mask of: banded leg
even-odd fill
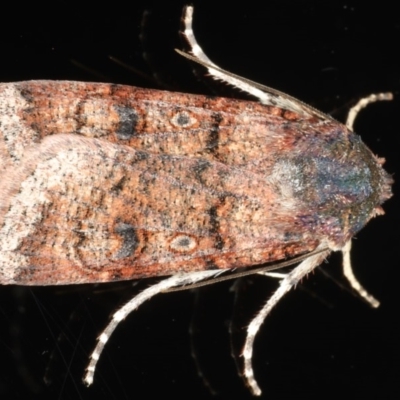
[[[285,276],[281,281],[279,287],[252,321],[247,328],[247,335],[243,351],[244,365],[243,375],[245,380],[253,394],[258,396],[261,395],[261,390],[255,378],[252,366],[252,362],[254,341],[260,327],[270,312],[283,296],[305,276],[322,263],[322,262],[330,252],[328,249],[327,251],[311,256],[302,262],[292,271]]]
[[[190,285],[197,282],[211,277],[219,272],[214,270],[212,271],[203,271],[181,274],[174,275],[148,288],[133,298],[116,312],[114,314],[111,320],[99,337],[96,347],[90,357],[90,361],[84,378],[84,382],[88,387],[92,384],[97,363],[106,344],[110,337],[121,321],[127,317],[130,313],[136,309],[145,301],[150,299],[156,295],[174,287],[185,285]]]

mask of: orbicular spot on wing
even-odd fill
[[[184,234],[178,234],[174,237],[173,237],[171,241],[169,246],[172,251],[179,253],[190,253],[196,249],[198,245],[198,243],[196,239],[192,236]]]
[[[178,128],[188,128],[192,127],[197,124],[198,120],[189,112],[184,110],[178,110],[173,116],[170,121],[172,125]]]

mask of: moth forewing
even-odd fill
[[[0,84],[0,168],[4,172],[0,184],[2,196],[0,207],[0,284],[59,285],[106,282],[164,276],[168,277],[137,295],[117,312],[102,334],[92,354],[85,379],[89,386],[93,381],[97,362],[109,337],[122,320],[145,301],[162,292],[211,280],[224,271],[270,264],[286,265],[296,259],[302,262],[282,278],[278,289],[250,324],[244,349],[244,378],[255,395],[261,393],[252,369],[253,344],[258,330],[269,312],[296,283],[320,264],[330,251],[342,251],[344,272],[354,289],[373,306],[379,304],[359,283],[352,272],[350,260],[350,240],[372,217],[381,213],[381,204],[391,196],[391,177],[382,169],[382,164],[352,131],[354,115],[372,99],[359,103],[351,114],[346,127],[330,117],[283,93],[222,70],[207,57],[195,39],[192,29],[193,7],[185,7],[183,33],[192,49],[192,54],[180,53],[207,68],[211,76],[224,81],[256,97],[257,102],[171,92],[102,83],[55,81],[32,81]],[[373,100],[387,99],[388,95],[376,95]]]

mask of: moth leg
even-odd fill
[[[196,40],[192,27],[193,13],[193,6],[185,6],[183,12],[182,19],[184,28],[181,34],[186,40],[191,50],[191,54],[179,50],[175,50],[182,56],[205,67],[210,75],[216,80],[220,80],[228,84],[257,98],[259,102],[265,105],[275,106],[290,110],[305,116],[309,116],[314,115],[325,119],[330,117],[292,97],[284,93],[277,90],[260,84],[227,71],[220,68],[208,58]]]
[[[202,65],[207,68],[208,72],[213,78],[227,83],[256,97],[262,104],[276,104],[274,97],[276,97],[256,87],[254,82],[238,76],[222,69],[219,67],[209,59],[197,41],[194,34],[192,26],[193,14],[193,6],[187,6],[184,8],[182,17],[184,28],[182,34],[186,39],[194,57],[192,60]],[[185,56],[185,53],[180,52],[178,53]]]
[[[200,271],[198,272],[186,273],[174,275],[148,288],[133,298],[116,312],[114,314],[111,320],[99,337],[95,348],[90,357],[90,361],[84,378],[84,382],[88,387],[92,384],[97,363],[106,344],[114,330],[115,330],[121,321],[126,318],[129,314],[140,306],[143,302],[168,289],[183,285],[189,285],[202,280],[209,278],[220,271]]]
[[[269,313],[282,297],[306,275],[318,266],[327,256],[330,252],[328,249],[327,251],[311,256],[302,262],[292,271],[285,276],[281,281],[279,287],[261,310],[250,323],[247,329],[247,335],[243,351],[244,365],[243,376],[253,394],[258,396],[261,395],[261,390],[254,376],[252,365],[253,346],[256,335],[261,325],[264,321]]]
[[[367,292],[367,291],[359,282],[355,276],[352,269],[350,257],[351,245],[351,241],[350,239],[342,250],[343,262],[343,271],[344,275],[347,279],[354,290],[374,308],[379,307],[380,302]]]
[[[198,43],[195,37],[192,26],[193,14],[194,9],[193,6],[185,6],[183,10],[182,20],[184,25],[184,29],[181,33],[186,39],[191,49],[192,54],[200,61],[210,66],[213,66],[218,68],[217,65],[212,62],[206,55]]]
[[[387,101],[393,99],[393,94],[389,92],[387,93],[383,93],[373,94],[367,97],[360,99],[349,111],[348,116],[346,122],[346,126],[349,130],[353,131],[353,126],[355,119],[361,110],[368,105],[377,101]]]

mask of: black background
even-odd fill
[[[80,380],[96,338],[116,308],[153,281],[113,284],[39,288],[0,287],[0,396],[9,399],[136,399],[154,396],[208,399],[216,392],[221,398],[252,398],[236,371],[230,348],[231,339],[239,353],[246,324],[277,285],[275,281],[253,276],[241,283],[238,297],[231,289],[232,282],[204,288],[197,291],[161,295],[147,303],[120,325],[102,356],[93,387],[87,389]],[[237,5],[230,1],[192,1],[195,6],[194,27],[198,40],[211,59],[225,69],[288,93],[343,120],[349,106],[364,95],[392,90],[396,100],[371,106],[361,114],[355,129],[374,152],[387,160],[386,168],[398,182],[400,138],[400,63],[398,59],[400,17],[395,6],[388,2],[338,1],[333,2],[273,0],[262,2],[248,0]],[[264,324],[255,344],[254,369],[265,398],[324,398],[336,395],[368,399],[396,399],[400,396],[399,243],[400,212],[399,203],[399,185],[394,183],[394,197],[385,204],[386,215],[370,222],[354,239],[352,257],[357,276],[382,303],[380,309],[374,310],[317,271],[284,299]],[[14,10],[3,13],[0,40],[0,82],[36,79],[103,81],[160,88],[160,80],[176,90],[209,94],[210,89],[191,74],[191,65],[172,50],[180,45],[178,31],[183,1],[123,1],[115,0],[102,6],[99,2],[63,1],[18,3]],[[145,74],[158,73],[158,82],[123,69],[108,59],[111,54]],[[340,257],[332,255],[324,268],[346,286],[340,274]],[[220,93],[238,97],[243,95],[223,87]],[[144,27],[140,29],[143,13],[151,10]],[[150,67],[143,59],[143,48],[150,59]],[[233,323],[235,327],[232,340],[227,332]]]

